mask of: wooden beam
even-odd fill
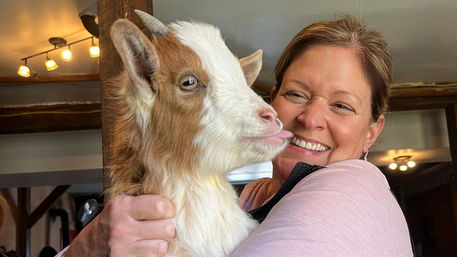
[[[391,111],[411,110],[426,109],[445,108],[450,105],[451,105],[457,101],[457,86],[437,86],[435,87],[429,86],[425,87],[396,87],[392,88],[391,92],[391,96],[389,100],[389,106]]]
[[[27,225],[28,216],[30,212],[30,188],[18,188],[18,212],[19,216],[18,221],[16,224],[16,247],[17,255],[20,256],[30,257],[30,231]]]
[[[404,97],[408,98],[421,97],[446,96],[457,95],[457,86],[449,86],[447,87],[422,87],[400,88],[392,88],[391,93],[391,98],[400,98]]]
[[[134,12],[135,8],[153,14],[153,9],[152,0],[122,0],[118,1],[104,0],[98,0],[98,11],[100,35],[99,42],[101,51],[100,58],[101,101],[102,117],[102,132],[103,154],[104,180],[104,188],[108,188],[110,184],[108,168],[111,162],[111,140],[112,136],[113,120],[111,116],[107,111],[107,106],[110,106],[113,100],[108,97],[107,90],[109,83],[108,81],[120,73],[121,68],[123,65],[119,56],[110,38],[109,32],[114,21],[120,18],[127,18],[144,30],[144,26]]]
[[[452,161],[453,180],[452,182],[454,186],[453,188],[457,188],[457,132],[457,100],[445,108],[448,134],[448,137],[450,150]]]
[[[31,229],[36,222],[43,216],[50,207],[54,201],[60,197],[70,186],[68,184],[63,186],[59,186],[54,189],[40,204],[31,214],[31,191],[30,187],[22,187],[18,188],[18,198],[17,202],[18,210],[18,215],[16,223],[16,251],[18,256],[31,257],[31,250],[30,233]]]
[[[457,232],[457,190],[456,183],[450,183],[449,186],[450,186],[451,198],[452,205],[452,209],[454,220],[455,228]]]
[[[41,218],[57,199],[62,196],[62,194],[66,192],[70,185],[61,185],[54,188],[54,189],[40,204],[29,216],[27,222],[27,229],[31,229],[36,222]]]
[[[457,111],[457,100],[456,100],[451,104],[447,105],[445,109],[446,115],[447,127],[449,139],[449,144],[454,170],[456,176],[457,178],[457,168],[456,170],[457,164]]]
[[[87,81],[96,81],[100,80],[100,78],[99,74],[81,74],[77,75],[60,75],[33,77],[27,78],[16,76],[18,77],[0,77],[0,84],[3,83],[31,83],[29,84],[38,83],[64,82]]]
[[[457,96],[424,96],[418,97],[412,96],[414,97],[391,97],[389,100],[389,109],[392,111],[416,110],[425,109],[430,109],[445,108],[450,105],[457,101]]]
[[[20,106],[0,107],[0,134],[24,133],[43,132],[71,130],[88,129],[96,129],[101,128],[101,112],[100,103],[80,103],[72,104],[67,104],[38,105]]]

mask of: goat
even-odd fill
[[[111,88],[116,103],[113,107],[116,117],[113,135],[110,197],[124,193],[135,195],[146,194],[158,194],[172,201],[176,209],[176,238],[170,243],[168,256],[184,256],[215,257],[228,255],[240,241],[246,237],[258,224],[240,209],[237,202],[237,196],[224,174],[238,167],[271,159],[287,145],[291,133],[283,130],[274,110],[250,89],[261,68],[262,50],[240,60],[230,52],[216,27],[203,23],[178,21],[167,26],[152,16],[142,11],[136,11],[153,37],[148,39],[130,20],[118,19],[111,28],[111,38],[122,59],[125,70]]]

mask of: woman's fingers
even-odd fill
[[[144,195],[136,196],[120,195],[113,198],[110,202],[113,209],[112,211],[122,213],[126,212],[127,215],[136,220],[154,220],[172,218],[174,215],[174,207],[172,203],[168,200],[157,195]]]
[[[174,212],[174,206],[170,201],[159,196],[153,195],[130,196],[126,195],[120,195],[111,199],[99,215],[83,229],[67,251],[66,256],[92,256],[96,257],[109,256],[119,257],[130,256],[152,257],[153,256],[164,256],[168,250],[168,242],[175,236],[175,225],[173,220]]]
[[[114,257],[136,256],[141,257],[160,257],[165,256],[168,250],[168,242],[161,240],[139,240],[141,241],[132,242],[127,249],[124,245],[115,245],[111,247],[111,251],[109,256]]]
[[[160,239],[168,241],[172,239],[175,235],[175,222],[171,219],[159,219],[161,220],[147,221],[149,220],[141,221],[136,224],[137,228],[136,234],[141,238],[146,240],[149,239]]]
[[[170,201],[159,196],[155,195],[146,195],[134,196],[120,195],[110,200],[108,208],[109,210],[109,227],[111,238],[115,240],[129,238],[133,241],[142,240],[170,240],[174,237],[175,231],[175,225],[172,219],[174,212],[174,207]]]
[[[143,240],[135,242],[134,247],[135,251],[138,255],[135,256],[161,256],[159,257],[165,256],[168,250],[168,243],[167,241],[159,240]]]
[[[151,220],[168,218],[172,218],[174,215],[174,207],[170,201],[157,195],[141,195],[133,198],[131,207],[130,211],[130,215],[134,218],[138,220]]]

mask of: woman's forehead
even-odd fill
[[[357,54],[352,49],[336,46],[315,46],[306,50],[296,59],[291,64],[286,71],[283,81],[283,84],[291,83],[309,89],[333,89],[339,91],[355,92],[360,91],[366,91],[371,92],[371,88],[365,75],[363,67]]]

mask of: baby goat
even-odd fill
[[[228,255],[240,241],[246,237],[257,225],[239,208],[236,194],[224,176],[227,172],[242,166],[271,159],[287,145],[291,133],[283,130],[274,110],[250,89],[261,68],[262,50],[239,60],[228,49],[217,28],[207,24],[192,22],[176,22],[167,26],[145,12],[136,11],[152,35],[151,41],[130,21],[122,19],[115,22],[111,30],[111,36],[124,64],[125,71],[111,88],[117,104],[113,108],[116,118],[113,139],[111,176],[113,184],[110,190],[110,197],[124,193],[135,195],[146,194],[158,194],[172,201],[176,209],[176,238],[170,243],[168,256],[182,256],[215,257]]]

